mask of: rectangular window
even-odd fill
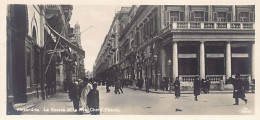
[[[195,11],[194,16],[194,21],[204,21],[204,12],[200,11]]]
[[[165,21],[166,19],[165,23],[165,27],[169,26],[170,24],[170,18],[169,20],[170,16],[170,12],[165,12]]]
[[[178,20],[183,21],[185,20],[185,17],[184,12],[180,12],[180,19]]]
[[[232,13],[228,12],[227,15],[227,22],[232,22]]]
[[[254,16],[254,12],[250,12],[249,14],[250,18],[249,17],[249,22],[254,22],[255,21],[254,18],[255,20]]]
[[[176,21],[179,21],[179,11],[170,11],[170,23],[172,23]]]
[[[247,12],[240,12],[239,19],[240,17],[239,21],[240,19],[240,22],[249,22],[249,13]]]
[[[217,18],[217,22],[226,22],[226,13],[224,12],[218,12],[217,16],[218,14]]]

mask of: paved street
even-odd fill
[[[202,94],[198,97],[199,101],[194,101],[193,94],[182,94],[180,99],[174,99],[174,94],[162,94],[150,93],[148,94],[143,91],[124,88],[124,93],[119,95],[114,94],[113,92],[105,93],[105,86],[99,87],[98,88],[100,92],[100,106],[102,115],[194,115],[233,115],[242,114],[240,115],[249,114],[254,114],[254,93],[246,94],[248,100],[248,104],[246,104],[240,99],[240,105],[234,107],[234,99],[232,98],[232,94]],[[28,115],[32,114],[51,115],[62,115],[66,114],[70,115],[74,115],[77,113],[70,111],[73,107],[72,101],[69,101],[67,93],[58,93],[53,97],[48,100],[42,101],[38,103],[33,107],[34,111],[24,112],[22,114]],[[176,109],[182,110],[177,112]],[[110,90],[113,91],[114,87]],[[51,111],[46,111],[48,109]]]

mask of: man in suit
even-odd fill
[[[173,82],[175,93],[175,99],[179,99],[180,95],[180,84],[179,77],[176,77],[176,79],[174,83]]]
[[[246,103],[247,103],[247,99],[245,97],[245,92],[243,84],[243,82],[240,77],[240,74],[236,74],[235,79],[231,79],[230,81],[232,85],[233,84],[234,89],[233,94],[233,98],[235,98],[235,104],[232,105],[239,105],[239,98],[241,99]]]
[[[91,116],[92,115],[98,115],[100,114],[99,103],[99,91],[97,89],[97,83],[94,83],[93,85],[93,89],[89,91],[91,92],[88,93],[87,100],[88,98],[87,103],[87,104],[90,109]]]
[[[195,101],[199,101],[198,100],[197,96],[200,95],[200,82],[198,77],[197,76],[194,80],[193,84],[194,88],[194,94],[195,98],[194,96],[195,100]]]

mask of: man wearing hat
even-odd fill
[[[87,104],[90,110],[91,115],[99,115],[100,112],[99,107],[99,91],[97,89],[97,83],[94,83],[93,85],[93,89],[89,91],[91,92],[88,93],[87,100],[88,98]]]
[[[235,98],[235,104],[232,105],[239,105],[239,98],[241,99],[246,103],[247,103],[247,99],[245,97],[245,92],[242,81],[240,77],[240,74],[236,74],[235,79],[231,79],[231,84],[233,84],[234,89],[233,94],[233,98]]]

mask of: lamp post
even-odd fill
[[[171,74],[171,66],[172,62],[170,58],[168,61],[169,71],[169,76],[170,88],[169,92],[171,93],[172,91],[172,87]]]

